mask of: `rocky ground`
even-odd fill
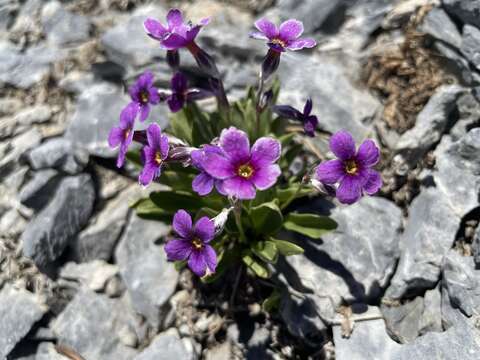
[[[81,0],[72,1],[0,0],[0,359],[88,359],[325,359],[352,360],[417,359],[477,360],[480,349],[480,51],[480,0],[367,0],[187,1]],[[123,87],[146,68],[154,70],[159,86],[167,87],[170,73],[164,61],[165,53],[143,33],[142,23],[146,15],[163,19],[170,6],[179,6],[194,20],[210,14],[214,21],[202,31],[199,42],[216,56],[232,100],[242,94],[246,85],[255,82],[258,64],[266,48],[247,36],[254,20],[263,15],[275,20],[293,17],[305,22],[305,32],[317,39],[320,45],[309,53],[283,55],[279,73],[282,84],[281,102],[300,106],[311,95],[324,134],[346,128],[359,140],[373,136],[382,147],[382,172],[385,184],[381,194],[348,207],[318,199],[296,204],[332,214],[340,228],[316,243],[301,239],[306,255],[289,257],[270,281],[255,281],[241,272],[216,285],[200,285],[187,270],[179,273],[166,261],[162,248],[168,225],[139,219],[128,205],[154,188],[142,189],[136,182],[134,168],[117,171],[105,138],[128,99]],[[276,287],[282,299],[279,311],[263,313],[260,302]],[[183,69],[200,82],[192,58],[182,56]],[[158,106],[150,118],[168,125],[166,107]],[[326,136],[319,136],[309,146],[326,155]]]

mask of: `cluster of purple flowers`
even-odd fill
[[[281,175],[281,169],[277,163],[282,151],[280,142],[272,137],[259,137],[251,147],[249,137],[245,132],[234,127],[223,129],[219,138],[196,148],[165,135],[157,124],[151,123],[146,130],[134,130],[136,117],[143,123],[149,116],[151,107],[165,101],[171,112],[179,112],[188,102],[216,95],[220,105],[228,104],[221,83],[216,79],[217,71],[212,59],[196,45],[195,39],[202,27],[208,24],[208,18],[195,25],[185,22],[180,11],[173,9],[168,12],[166,26],[153,19],[147,19],[144,24],[147,34],[159,42],[160,46],[168,51],[167,58],[174,72],[169,93],[160,92],[154,85],[154,75],[148,71],[141,75],[129,90],[131,101],[121,112],[119,125],[111,130],[108,140],[110,147],[119,147],[117,166],[123,167],[128,147],[134,140],[142,144],[141,157],[143,168],[139,176],[139,183],[146,186],[160,176],[162,168],[170,162],[179,161],[196,169],[198,173],[192,183],[192,190],[201,196],[206,196],[215,189],[221,195],[240,200],[255,199],[257,190],[265,190],[273,186]],[[323,162],[316,169],[314,178],[334,190],[339,201],[348,204],[354,203],[365,193],[371,195],[377,192],[382,184],[379,173],[371,168],[379,161],[379,149],[372,140],[365,140],[356,152],[353,137],[347,131],[341,131],[331,136],[330,147],[338,159]],[[213,219],[202,217],[193,225],[191,215],[181,209],[174,215],[173,226],[176,237],[165,245],[168,259],[174,261],[186,261],[191,270],[200,277],[215,272],[217,261],[215,250],[209,243],[217,233]],[[252,38],[266,40],[269,49],[262,66],[262,82],[277,68],[281,52],[296,50],[315,47],[316,43],[312,38],[299,38],[303,32],[303,24],[295,19],[286,21],[277,27],[265,18],[254,23],[258,31],[249,34]],[[210,90],[189,89],[186,77],[178,69],[180,48],[186,48],[192,53],[200,67],[215,80],[210,84],[218,84]],[[289,105],[274,106],[272,110],[279,116],[302,123],[306,135],[314,137],[319,120],[312,113],[312,100],[308,99],[302,112]]]

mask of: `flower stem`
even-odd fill
[[[236,224],[240,234],[240,238],[241,242],[247,242],[241,219],[241,212],[242,210],[241,203],[238,203],[234,210],[235,220]],[[237,205],[239,204],[240,206]]]

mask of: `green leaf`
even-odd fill
[[[283,221],[283,216],[280,209],[275,201],[271,201],[252,208],[250,211],[250,217],[254,227],[258,234],[270,234],[274,233],[280,229],[282,225]]]
[[[315,239],[319,239],[324,234],[333,230],[337,228],[337,223],[332,219],[326,216],[322,216],[314,214],[302,213],[290,213],[286,218],[283,225],[285,229],[293,231],[309,237]]]
[[[126,155],[127,160],[131,162],[137,167],[143,167],[143,166],[140,155],[140,149],[136,149],[132,150],[129,150]]]
[[[146,219],[160,220],[169,221],[170,219],[170,214],[163,210],[153,203],[151,199],[147,198],[143,198],[145,199],[140,199],[130,206],[136,210],[136,214],[140,217]]]
[[[197,211],[204,206],[202,199],[190,193],[182,191],[160,191],[156,192],[151,192],[150,197],[151,201],[159,208],[165,212],[174,214],[178,209],[183,209],[189,212]]]
[[[201,278],[202,282],[207,283],[211,283],[215,281],[221,277],[225,272],[229,268],[237,263],[239,256],[239,250],[237,247],[230,248],[220,252],[219,253],[217,260],[218,261],[215,273]]]
[[[192,128],[193,126],[188,117],[185,109],[183,109],[171,116],[170,123],[170,131],[174,136],[187,142],[188,143],[192,143]]]
[[[179,271],[183,269],[187,266],[187,260],[183,260],[181,261],[176,261],[174,262],[174,266],[177,271]]]
[[[275,289],[268,298],[265,299],[262,304],[262,309],[267,312],[271,312],[274,310],[278,309],[280,305],[281,296],[280,292],[276,289]]]
[[[159,182],[170,187],[175,190],[181,190],[192,191],[192,182],[195,176],[195,175],[191,174],[181,173],[175,171],[167,170],[162,172],[160,177]]]
[[[278,141],[279,140],[282,146],[282,148],[285,148],[289,146],[293,140],[296,134],[294,133],[288,133],[279,137]]]
[[[263,260],[270,263],[276,263],[276,262],[278,258],[278,252],[277,247],[275,243],[271,241],[259,241],[257,242],[252,244],[251,249],[254,254]]]
[[[259,261],[254,258],[250,252],[247,252],[243,254],[242,260],[246,265],[249,269],[250,269],[258,276],[262,278],[268,278],[270,277],[270,273],[267,267]]]
[[[296,193],[295,198],[295,199],[303,197],[312,194],[312,189],[304,186],[300,191],[298,191],[298,187],[302,185],[298,184],[292,184],[290,187],[282,189],[277,189],[277,197],[280,202],[280,204],[282,204],[287,201]]]
[[[288,241],[271,238],[270,237],[270,241],[273,242],[278,250],[278,252],[284,256],[289,256],[293,255],[302,254],[304,251],[301,247],[293,243]]]

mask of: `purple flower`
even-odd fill
[[[199,100],[213,95],[209,92],[204,90],[194,89],[188,89],[187,79],[182,73],[178,72],[171,78],[171,88],[172,92],[167,101],[169,107],[172,112],[177,112],[183,108],[184,104],[188,101]]]
[[[330,140],[330,149],[339,159],[324,162],[319,165],[316,170],[317,179],[323,183],[331,185],[338,182],[339,184],[335,194],[341,203],[350,204],[354,203],[361,197],[363,192],[373,196],[382,186],[382,182],[380,174],[371,168],[379,162],[380,154],[379,149],[373,141],[369,139],[364,141],[356,153],[354,138],[346,131],[342,130],[334,134]]]
[[[165,250],[169,261],[179,261],[188,260],[188,266],[195,274],[201,277],[205,275],[208,267],[209,272],[214,273],[217,265],[217,258],[214,248],[208,244],[214,238],[215,230],[214,222],[207,217],[201,217],[192,227],[192,217],[184,210],[180,210],[176,212],[173,221],[173,228],[178,237],[171,240],[165,245]]]
[[[305,133],[311,137],[315,137],[315,130],[318,124],[318,120],[315,115],[311,115],[312,105],[312,100],[308,99],[305,104],[302,112],[288,105],[284,105],[274,106],[272,109],[275,113],[283,117],[299,121],[303,123]]]
[[[198,25],[192,25],[189,23],[184,23],[183,17],[181,11],[177,9],[171,9],[168,13],[166,18],[167,20],[167,27],[164,26],[156,20],[149,18],[144,22],[144,27],[148,35],[153,38],[160,41],[161,47],[167,50],[175,50],[187,46],[193,42],[202,27],[208,24],[209,18],[202,19]]]
[[[120,146],[119,152],[117,160],[117,167],[122,167],[124,163],[127,150],[129,146],[133,139],[134,131],[133,131],[135,119],[137,112],[137,107],[135,104],[131,103],[124,108],[121,113],[120,118],[120,122],[118,127],[113,127],[109,133],[108,142],[110,147],[115,148],[118,146]]]
[[[147,137],[148,145],[144,146],[142,150],[142,158],[145,166],[139,176],[139,181],[142,185],[146,186],[161,174],[161,168],[165,159],[167,158],[169,150],[169,144],[167,136],[162,134],[159,125],[154,123],[150,125],[147,130]]]
[[[263,18],[255,22],[255,26],[259,31],[250,32],[250,37],[257,39],[266,40],[269,47],[278,52],[283,52],[287,49],[293,51],[300,50],[304,48],[313,48],[316,44],[316,40],[309,38],[305,38],[301,39],[299,38],[303,32],[304,28],[302,23],[294,19],[287,20],[281,24],[279,28],[271,22],[264,18]]]
[[[234,196],[240,199],[253,199],[256,194],[256,189],[264,190],[274,185],[281,172],[279,166],[274,163],[278,160],[281,150],[280,142],[272,138],[264,137],[257,140],[250,150],[249,138],[246,133],[233,127],[222,131],[219,144],[223,154],[212,152],[207,152],[203,166],[206,172],[216,179],[223,180],[222,189],[227,195]]]
[[[148,71],[139,76],[137,80],[134,85],[129,88],[129,92],[133,103],[137,105],[138,109],[140,112],[140,121],[144,121],[148,117],[150,110],[149,104],[158,104],[160,100],[160,97],[158,93],[158,89],[153,86],[153,74]]]
[[[195,177],[192,183],[192,189],[201,196],[207,195],[212,191],[214,186],[215,186],[218,192],[223,195],[227,195],[223,189],[223,181],[215,178],[205,171],[203,163],[204,164],[206,160],[209,153],[224,155],[222,150],[219,146],[209,145],[204,145],[201,150],[194,150],[191,154],[192,165],[199,170],[200,170],[200,174]]]

